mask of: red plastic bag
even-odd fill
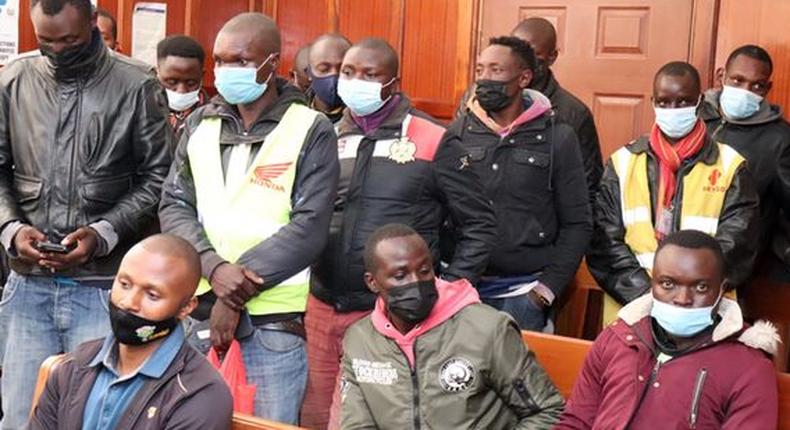
[[[237,340],[233,340],[221,364],[217,353],[215,349],[211,348],[206,359],[217,369],[229,387],[234,400],[234,412],[238,412],[252,415],[254,412],[254,400],[257,386],[251,384],[247,384],[246,371],[241,351],[241,347]]]

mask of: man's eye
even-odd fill
[[[708,291],[708,286],[705,284],[699,284],[695,287],[696,289],[696,291],[700,293],[704,293]]]
[[[669,289],[673,288],[674,285],[672,281],[668,280],[663,280],[659,283],[662,288]]]
[[[146,293],[148,298],[153,301],[159,300],[159,295],[153,292],[150,291]]]

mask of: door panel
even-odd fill
[[[519,21],[531,16],[542,16],[553,23],[558,33],[559,58],[552,68],[562,86],[572,92],[591,108],[597,125],[604,157],[639,135],[648,131],[654,119],[650,98],[654,73],[665,63],[676,60],[689,61],[693,18],[694,0],[541,0],[537,1],[517,0],[486,0],[481,13],[481,38],[478,49],[485,48],[490,37],[509,33]]]

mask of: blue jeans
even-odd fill
[[[288,333],[256,328],[252,334],[240,342],[248,383],[257,386],[254,405],[255,416],[284,423],[296,425],[299,419],[299,413],[306,389],[307,379],[307,359],[305,342],[301,337]],[[197,349],[206,354],[209,344],[206,340],[199,341],[191,332],[187,340]],[[195,320],[189,319],[190,332],[195,328]]]
[[[3,430],[23,428],[27,423],[39,368],[42,362],[49,356],[74,350],[81,343],[106,336],[111,332],[108,313],[109,290],[83,286],[74,281],[45,277],[25,276],[12,272],[7,282],[0,301],[0,311],[7,330],[5,337],[5,353],[3,358],[2,405],[4,415],[1,425]]]
[[[499,310],[510,314],[516,321],[522,330],[542,331],[546,325],[547,319],[547,310],[534,303],[528,293],[514,297],[500,298],[482,298],[483,302]]]

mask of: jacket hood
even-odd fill
[[[701,111],[701,116],[704,121],[709,121],[725,119],[732,124],[743,125],[758,125],[773,122],[783,118],[783,113],[781,107],[763,100],[760,105],[758,112],[749,117],[740,120],[725,118],[720,109],[719,101],[722,89],[712,89],[705,92],[703,104]]]
[[[435,280],[438,293],[438,298],[428,317],[421,323],[415,326],[412,330],[405,334],[400,333],[389,321],[383,299],[380,297],[376,300],[375,307],[371,315],[371,321],[374,327],[381,335],[394,340],[407,358],[412,369],[415,361],[413,345],[418,337],[448,320],[465,307],[472,304],[481,303],[478,293],[466,279],[450,282],[437,278]]]
[[[490,129],[502,136],[508,135],[512,130],[541,116],[545,113],[551,111],[552,107],[550,99],[539,91],[527,88],[522,91],[522,98],[530,102],[530,106],[509,125],[507,127],[503,127],[494,121],[480,105],[473,93],[467,102],[467,107],[471,113]]]
[[[717,343],[741,332],[738,341],[752,348],[762,350],[771,355],[775,354],[780,340],[777,330],[770,322],[760,320],[750,327],[744,324],[743,317],[740,307],[735,301],[722,296],[717,312],[721,320],[712,333],[712,340]],[[644,318],[649,317],[654,299],[650,292],[622,307],[618,314],[619,319],[629,326],[633,326]]]

